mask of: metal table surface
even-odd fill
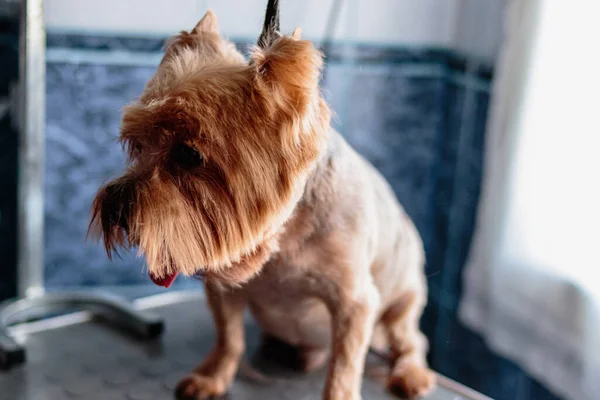
[[[138,341],[117,330],[104,328],[100,321],[90,319],[89,314],[81,313],[51,319],[14,328],[12,333],[28,347],[28,362],[11,370],[0,371],[0,400],[157,400],[172,399],[175,386],[179,379],[199,363],[211,348],[214,338],[212,321],[201,293],[160,295],[138,301],[137,306],[149,308],[166,319],[166,331],[163,337],[155,341]],[[300,400],[319,399],[325,376],[324,370],[308,374],[301,374],[265,358],[258,350],[260,333],[249,317],[247,321],[247,337],[246,368],[241,368],[227,398],[232,400],[287,399]],[[370,355],[367,365],[363,391],[363,399],[394,399],[377,380],[375,371],[383,371],[383,362]],[[484,398],[455,383],[442,378],[440,386],[427,400],[460,400]]]

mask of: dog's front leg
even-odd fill
[[[180,382],[176,390],[176,399],[181,400],[193,400],[209,398],[213,396],[220,396],[226,393],[232,382],[236,373],[245,348],[243,315],[246,303],[244,297],[237,291],[233,289],[222,289],[207,283],[206,288],[207,301],[213,315],[216,328],[217,340],[214,348],[202,364]]]
[[[361,400],[361,386],[366,354],[373,329],[376,314],[379,302],[379,296],[373,284],[363,285],[365,288],[358,293],[350,294],[345,293],[339,295],[330,304],[330,310],[332,314],[333,333],[332,352],[327,380],[323,397],[324,400]]]

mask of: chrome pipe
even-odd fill
[[[21,0],[21,6],[19,78],[20,82],[18,106],[19,151],[18,190],[18,246],[17,261],[18,293],[21,298],[39,296],[44,293],[44,270],[43,259],[44,237],[44,198],[43,194],[45,147],[45,33],[43,5],[43,0]]]

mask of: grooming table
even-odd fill
[[[91,320],[90,315],[82,312],[15,327],[12,331],[14,337],[25,342],[28,349],[28,363],[0,373],[0,400],[171,400],[178,380],[195,367],[211,349],[214,339],[212,322],[201,293],[176,292],[137,300],[136,307],[150,309],[166,319],[166,331],[163,337],[154,341],[136,341],[127,334],[100,326],[102,321]],[[298,400],[319,399],[325,376],[324,370],[308,374],[299,374],[256,354],[259,343],[259,331],[248,316],[246,327],[247,347],[246,358],[248,367],[241,368],[227,398],[233,400]],[[367,376],[363,385],[364,400],[395,399],[386,393],[372,371],[384,369],[381,361],[370,355],[367,365]],[[451,381],[441,378],[440,386],[428,400],[448,400],[487,399]]]

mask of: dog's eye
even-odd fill
[[[175,149],[175,157],[178,163],[187,168],[197,167],[201,165],[203,161],[203,157],[198,150],[194,148],[184,144],[178,144]]]

